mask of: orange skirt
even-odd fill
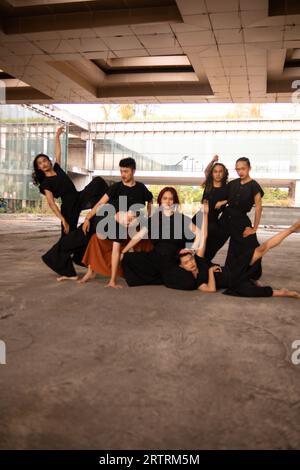
[[[94,234],[91,238],[89,242],[83,257],[82,261],[86,266],[90,266],[92,270],[107,277],[111,277],[111,258],[113,242],[107,239],[101,239],[97,237],[97,234]],[[141,241],[134,247],[134,251],[139,252],[143,251],[148,252],[153,250],[153,245],[151,240],[146,239]],[[124,277],[123,268],[119,265],[117,273],[117,277]],[[129,240],[125,240],[121,245],[121,249],[125,247]]]

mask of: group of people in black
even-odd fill
[[[96,273],[109,273],[110,279],[107,286],[114,288],[123,287],[118,282],[118,275],[124,276],[128,286],[157,285],[162,284],[169,288],[185,290],[194,290],[213,293],[223,289],[223,294],[247,297],[287,297],[300,298],[300,293],[283,288],[275,289],[261,284],[262,267],[261,260],[268,251],[277,246],[292,233],[300,231],[300,220],[259,245],[257,234],[262,212],[262,200],[264,193],[261,187],[250,175],[251,166],[248,158],[239,158],[236,162],[237,179],[228,182],[228,171],[216,155],[205,170],[204,192],[201,207],[192,219],[181,212],[179,198],[175,188],[167,186],[160,191],[157,200],[157,208],[153,207],[153,195],[144,184],[136,181],[134,177],[136,166],[134,159],[126,158],[119,161],[121,181],[110,186],[100,177],[96,177],[79,193],[70,179],[60,166],[61,158],[60,136],[64,128],[58,128],[56,136],[55,165],[46,154],[38,154],[34,161],[33,180],[45,196],[51,209],[61,221],[62,233],[57,243],[42,256],[43,261],[59,275],[58,280],[73,280],[84,283],[95,277]],[[229,244],[224,267],[214,263],[214,258],[228,240]],[[88,268],[86,273],[80,280],[76,272],[74,263]],[[90,208],[83,223],[77,228],[80,211]],[[253,226],[248,215],[254,205],[255,215]],[[55,198],[61,198],[61,209],[56,205]]]

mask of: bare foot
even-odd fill
[[[286,288],[282,288],[277,291],[273,291],[275,292],[275,296],[286,297],[294,298],[299,299],[300,299],[300,293],[299,293],[295,291],[290,291],[290,290]]]
[[[290,295],[289,295],[290,297],[300,299],[300,293],[299,293],[295,291],[290,291]]]
[[[113,281],[110,281],[106,286],[105,284],[105,288],[109,287],[114,288],[123,288],[123,286],[119,284],[117,284]]]
[[[70,280],[74,281],[78,280],[78,276],[74,276],[70,277],[66,276],[61,276],[57,278],[57,281],[60,282],[66,280]]]
[[[96,272],[95,272],[89,267],[87,272],[86,273],[78,282],[81,283],[86,283],[90,281],[90,280],[95,278],[96,276]]]
[[[264,286],[262,282],[258,280],[254,280],[254,284],[258,287],[264,287]]]

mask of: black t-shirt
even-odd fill
[[[196,288],[197,288],[203,284],[207,284],[208,283],[209,275],[209,268],[212,264],[207,260],[204,258],[200,257],[197,255],[195,255],[195,259],[199,272],[195,281]]]
[[[72,181],[58,163],[54,163],[53,169],[57,174],[53,176],[46,176],[42,182],[39,188],[42,194],[46,194],[43,192],[46,190],[52,191],[51,192],[55,198],[61,198],[63,202],[71,196],[71,200],[77,197],[78,193]]]
[[[179,212],[175,212],[173,215],[169,216],[164,215],[162,211],[159,210],[153,214],[150,218],[144,218],[141,223],[141,227],[145,226],[147,229],[147,237],[151,240],[154,246],[154,251],[163,256],[175,256],[183,248],[188,247],[193,241],[196,235],[191,231],[190,226],[192,221],[191,218]]]
[[[255,198],[256,194],[260,193],[263,198],[264,193],[260,185],[254,180],[250,180],[248,183],[242,184],[240,178],[238,178],[228,183],[228,204],[231,209],[236,209],[242,213],[248,213],[252,208],[255,202]]]
[[[225,200],[228,200],[228,186],[226,183],[226,185],[219,187],[213,187],[210,191],[204,190],[202,201],[202,204],[204,200],[208,200],[209,206],[209,211],[208,220],[211,221],[217,219],[219,215],[223,210],[225,206],[225,205],[221,207],[223,208],[218,209],[214,209],[217,202]]]
[[[151,202],[153,199],[153,195],[147,188],[144,184],[140,182],[136,182],[134,186],[125,186],[122,181],[116,183],[109,187],[106,193],[109,197],[109,203],[113,204],[116,208],[116,210],[121,210],[128,211],[133,205],[137,205],[140,207],[135,207],[135,211],[138,211],[138,208],[141,208],[145,206],[146,202]],[[120,196],[124,196],[124,202],[120,199]]]

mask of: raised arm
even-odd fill
[[[55,162],[60,165],[61,165],[61,147],[60,136],[63,134],[64,130],[64,126],[60,126],[57,130],[56,132],[55,149]]]
[[[201,240],[201,230],[193,223],[191,223],[189,228],[195,235],[195,236],[191,249],[196,250],[199,248]]]
[[[203,217],[201,231],[201,236],[200,245],[197,251],[197,255],[200,257],[204,257],[208,232],[208,218],[209,206],[207,201],[204,201],[203,204],[202,208],[203,212]]]
[[[219,156],[217,155],[215,155],[207,166],[205,170],[204,171],[206,179],[213,165],[217,162],[218,162],[219,158]]]

